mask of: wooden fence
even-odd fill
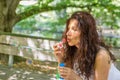
[[[9,55],[9,66],[12,66],[13,62],[13,56],[15,55],[30,59],[39,60],[45,60],[52,61],[56,61],[53,54],[53,50],[52,48],[55,43],[59,41],[59,38],[58,40],[56,39],[45,38],[37,37],[23,35],[15,34],[4,33],[0,33],[0,53],[7,54]]]

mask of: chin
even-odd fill
[[[73,44],[69,43],[67,44],[70,46],[75,46]]]

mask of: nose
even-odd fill
[[[69,29],[66,34],[67,36],[71,35],[71,31]]]

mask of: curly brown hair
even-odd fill
[[[67,21],[66,25],[66,29],[64,33],[63,32],[63,36],[66,38],[67,36],[66,35],[68,28],[69,23],[71,19],[76,19],[78,22],[78,27],[81,33],[80,36],[79,50],[77,47],[73,46],[69,46],[67,42],[66,41],[66,46],[65,57],[64,62],[65,62],[67,67],[73,68],[74,63],[77,59],[78,65],[79,63],[79,68],[82,74],[84,74],[87,79],[89,80],[90,74],[91,76],[92,71],[94,68],[95,61],[96,55],[101,46],[107,49],[108,50],[112,60],[113,58],[114,60],[114,57],[110,52],[108,48],[100,38],[97,31],[96,27],[96,23],[95,20],[92,15],[88,12],[80,11],[78,11],[73,14],[71,16]]]

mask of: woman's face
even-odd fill
[[[78,28],[78,21],[75,19],[71,19],[68,25],[68,29],[66,34],[67,38],[68,45],[71,46],[77,46],[75,47],[79,48],[80,36],[80,30]]]

